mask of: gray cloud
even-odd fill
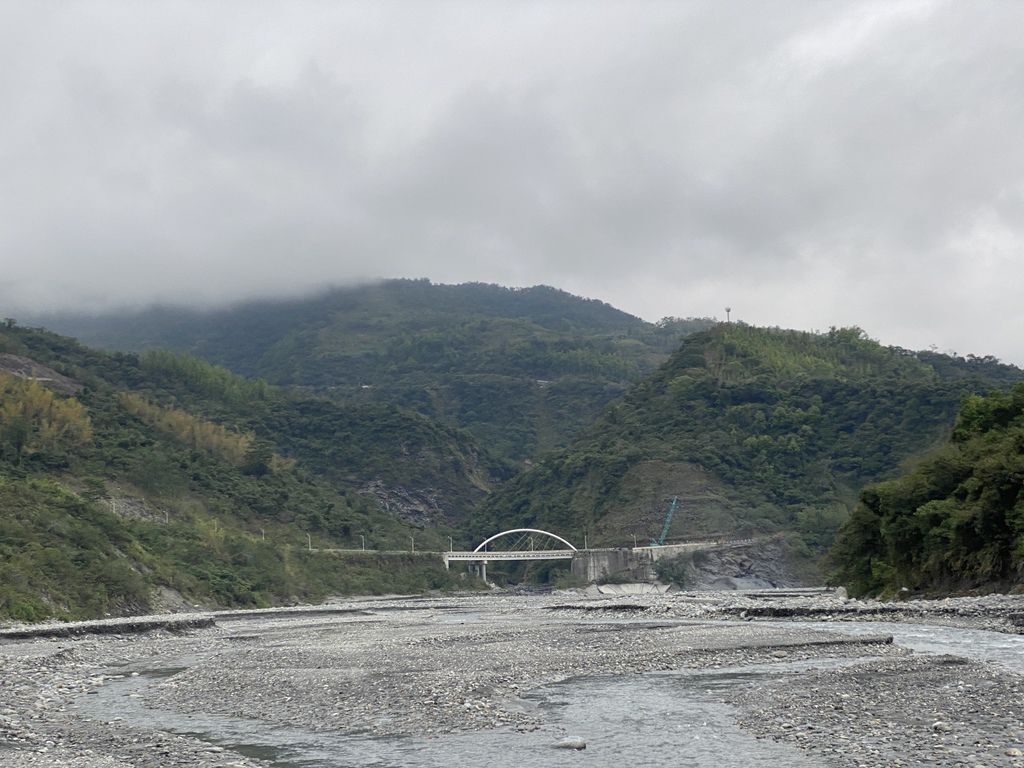
[[[0,303],[9,314],[36,309],[97,309],[157,301],[209,304],[260,295],[294,295],[323,285],[390,276],[557,285],[645,316],[723,314],[726,303],[749,322],[807,328],[856,323],[887,343],[989,354],[1024,364],[1024,310],[1020,306],[1024,235],[1024,52],[1018,41],[1024,6],[1008,2],[789,2],[309,3],[9,3],[0,7],[0,99],[7,117],[0,124]]]

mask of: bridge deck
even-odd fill
[[[446,561],[469,561],[476,562],[487,561],[510,560],[572,559],[576,552],[572,550],[527,550],[523,551],[483,551],[479,552],[469,551],[450,551],[441,553]]]

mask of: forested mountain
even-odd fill
[[[263,604],[339,592],[421,588],[446,582],[441,562],[350,559],[343,568],[328,557],[305,551],[310,547],[409,549],[414,535],[420,548],[440,549],[451,524],[466,515],[505,470],[466,435],[387,405],[347,405],[287,393],[186,356],[168,353],[110,354],[97,352],[49,332],[21,328],[10,322],[0,328],[0,616],[34,620],[51,615],[80,617],[147,609],[157,587],[171,588],[189,599],[226,605]]]
[[[723,324],[684,339],[678,351],[653,375],[634,386],[565,452],[545,459],[488,498],[474,521],[480,532],[514,524],[552,529],[581,540],[585,532],[591,545],[619,545],[658,534],[671,496],[680,499],[670,536],[795,531],[811,551],[828,546],[862,485],[896,474],[903,463],[946,438],[963,394],[1004,387],[1024,376],[1024,372],[989,359],[961,358],[882,347],[854,328],[818,334]]]
[[[865,488],[849,521],[843,526],[831,556],[837,569],[834,577],[856,594],[874,594],[902,589],[940,591],[974,588],[1009,588],[1024,583],[1024,384],[1018,384],[1010,391],[966,398],[949,441],[904,476]]]
[[[247,376],[259,377],[275,384],[303,387],[341,401],[397,405],[469,431],[498,455],[517,462],[565,445],[607,405],[668,357],[685,334],[712,326],[710,319],[668,319],[652,325],[598,301],[585,299],[545,286],[517,290],[486,284],[438,285],[425,280],[392,280],[377,284],[331,290],[316,297],[283,301],[257,301],[209,312],[164,308],[94,317],[70,316],[37,317],[30,320],[102,348],[126,351],[161,349],[184,351]]]
[[[960,357],[883,347],[854,327],[817,334],[686,319],[649,324],[604,305],[548,288],[513,290],[485,285],[440,286],[424,281],[393,281],[299,301],[252,304],[212,313],[155,310],[130,317],[66,321],[64,327],[113,347],[178,349],[101,353],[51,333],[6,324],[0,335],[0,615],[92,614],[144,606],[155,585],[167,585],[193,599],[252,605],[345,590],[432,583],[447,577],[412,561],[395,570],[371,559],[353,570],[328,569],[301,545],[403,549],[413,535],[422,547],[445,545],[449,532],[467,542],[515,525],[542,527],[594,545],[622,545],[658,535],[671,497],[680,499],[670,538],[788,532],[794,551],[808,560],[830,546],[864,486],[891,478],[947,439],[962,397],[1008,390],[1024,373],[990,358]],[[860,589],[872,589],[937,579],[934,561],[902,563],[891,556],[904,513],[873,502],[885,493],[869,489],[840,542],[841,567]],[[207,363],[180,350],[288,385],[281,388]],[[998,562],[1016,564],[1012,540]]]

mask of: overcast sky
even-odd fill
[[[756,324],[811,329],[856,324],[884,343],[980,354],[1024,365],[1024,1],[749,2],[348,2],[93,2],[0,0],[0,313],[107,308],[157,301],[209,305],[255,296],[287,295],[374,277],[428,277],[437,282],[487,281],[511,285],[551,284],[654,320],[664,316],[726,316]]]

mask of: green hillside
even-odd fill
[[[437,285],[425,280],[394,280],[376,284],[332,290],[318,296],[286,301],[258,301],[210,312],[164,308],[94,317],[73,316],[32,318],[35,322],[103,348],[136,352],[154,348],[184,351],[247,376],[262,378],[277,385],[298,386],[345,402],[394,404],[469,431],[495,454],[517,462],[566,445],[573,436],[594,420],[604,407],[667,358],[684,334],[709,327],[712,321],[668,319],[652,325],[603,303],[542,286],[517,290],[486,284]]]
[[[681,500],[670,535],[676,538],[720,533],[730,535],[795,531],[812,552],[828,546],[863,484],[896,474],[904,461],[936,445],[949,433],[960,398],[966,393],[1001,387],[1021,378],[1024,372],[989,359],[963,359],[882,347],[855,328],[819,334],[724,324],[686,338],[677,352],[655,374],[639,383],[566,451],[542,461],[488,498],[473,522],[480,532],[502,525],[539,526],[599,545],[618,545],[658,535],[671,496]]]
[[[830,547],[864,486],[895,477],[947,439],[963,396],[1007,390],[1024,372],[990,358],[960,357],[882,347],[856,328],[817,334],[694,320],[668,320],[654,326],[600,304],[547,288],[513,290],[490,286],[437,286],[425,281],[394,281],[300,301],[257,304],[206,314],[167,310],[93,321],[93,328],[118,333],[119,346],[184,348],[250,373],[264,371],[288,388],[245,377],[180,351],[99,352],[52,333],[8,324],[0,332],[0,616],[88,615],[145,608],[161,586],[197,601],[231,605],[271,603],[354,590],[369,591],[451,583],[436,562],[409,557],[399,563],[372,554],[339,561],[306,548],[378,549],[443,548],[450,534],[463,544],[516,525],[545,528],[592,545],[621,545],[658,536],[671,497],[681,500],[668,538],[788,533],[792,552],[807,562]],[[888,528],[871,540],[868,522],[884,513],[864,502],[843,535],[841,568],[866,589],[927,582],[935,569],[886,561]],[[861,541],[882,543],[865,555],[849,543]]]
[[[395,550],[418,548],[440,549],[453,522],[465,516],[504,471],[465,435],[385,405],[350,406],[291,395],[191,358],[164,353],[137,355],[98,353],[61,336],[8,324],[0,329],[0,616],[32,620],[52,616],[81,617],[147,610],[161,586],[181,594],[186,600],[219,605],[261,605],[338,593],[419,589],[451,583],[437,558],[387,557],[372,554],[339,558],[308,551],[308,547]]]
[[[1018,384],[1010,391],[966,398],[949,442],[904,476],[865,488],[851,517],[841,531],[831,556],[836,569],[834,578],[856,594],[874,594],[902,589],[937,591],[1020,587],[1024,580],[1024,384]]]

